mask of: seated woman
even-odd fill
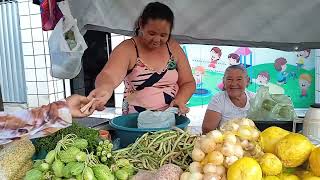
[[[204,134],[209,132],[217,128],[226,121],[236,118],[246,117],[248,111],[250,107],[249,100],[254,97],[255,94],[246,90],[249,83],[249,78],[246,70],[243,66],[239,65],[232,65],[227,68],[224,75],[223,79],[224,87],[224,91],[217,94],[213,97],[207,108],[202,126],[202,131]]]

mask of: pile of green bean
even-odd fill
[[[153,170],[157,170],[163,165],[168,163],[172,163],[180,166],[183,170],[187,169],[189,165],[192,161],[191,156],[194,145],[195,144],[196,136],[192,135],[188,132],[177,128],[173,130],[166,130],[146,133],[135,141],[135,143],[131,144],[126,148],[115,151],[113,156],[115,159],[119,159],[124,158],[129,160],[133,164],[136,169]]]

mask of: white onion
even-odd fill
[[[191,173],[189,172],[185,172],[181,174],[180,179],[181,180],[189,180],[190,179]]]
[[[226,143],[225,143],[222,148],[221,151],[221,153],[225,156],[230,156],[234,155],[234,144]]]
[[[212,152],[215,148],[215,143],[213,139],[209,138],[201,138],[200,141],[201,150],[205,153],[207,153]]]
[[[189,170],[191,173],[200,172],[201,174],[202,170],[202,167],[200,163],[198,162],[192,162],[189,166]]]
[[[217,166],[213,165],[215,164],[209,163],[207,164],[203,167],[203,171],[205,174],[208,173],[216,173],[217,171],[216,167],[217,169]]]
[[[222,143],[223,141],[223,134],[218,130],[214,130],[212,131],[207,134],[207,137],[209,137],[213,139],[214,139],[215,143]]]
[[[219,180],[222,178],[220,176],[214,173],[206,173],[205,175],[204,173],[203,180]]]
[[[228,133],[229,134],[225,134],[224,140],[226,144],[227,143],[236,144],[237,140],[236,136],[234,134]]]
[[[194,161],[198,161],[198,162],[204,159],[205,155],[205,153],[201,150],[202,149],[194,148],[192,152],[192,158]]]
[[[192,180],[203,180],[203,175],[201,173],[197,172],[193,173],[192,172],[189,179]]]
[[[225,175],[226,171],[225,167],[222,165],[220,165],[216,167],[216,174],[220,176],[221,176]]]
[[[242,158],[244,154],[244,152],[241,146],[239,145],[235,145],[234,150],[234,155],[238,157],[238,158]]]

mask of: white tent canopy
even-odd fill
[[[290,51],[311,48],[320,48],[320,24],[318,18],[320,18],[320,0],[219,0],[159,0],[171,8],[175,15],[175,25],[173,33],[176,39],[183,43],[192,43],[222,45],[246,46],[253,47],[266,47]],[[78,20],[78,25],[82,32],[89,30],[97,30],[126,35],[132,35],[134,23],[147,3],[153,1],[147,0],[70,0],[70,5],[73,16]]]

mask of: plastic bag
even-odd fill
[[[143,112],[140,113],[137,120],[138,124],[137,123],[138,128],[169,128],[175,126],[175,114],[178,113],[178,108],[172,107],[171,107],[166,110],[162,112],[163,111],[153,111],[147,110]]]
[[[269,92],[269,88],[265,86],[261,86],[258,90],[256,96],[251,100],[250,101],[250,108],[248,114],[248,118],[257,121],[279,120],[284,121],[291,121],[296,118],[296,114],[291,100],[288,96],[281,94],[276,94],[270,95]]]
[[[80,71],[82,66],[81,59],[84,52],[87,48],[86,43],[77,26],[76,20],[72,17],[69,6],[68,1],[64,1],[58,4],[65,17],[60,20],[54,29],[49,39],[49,48],[51,59],[51,76],[61,79],[71,79],[77,76]]]

